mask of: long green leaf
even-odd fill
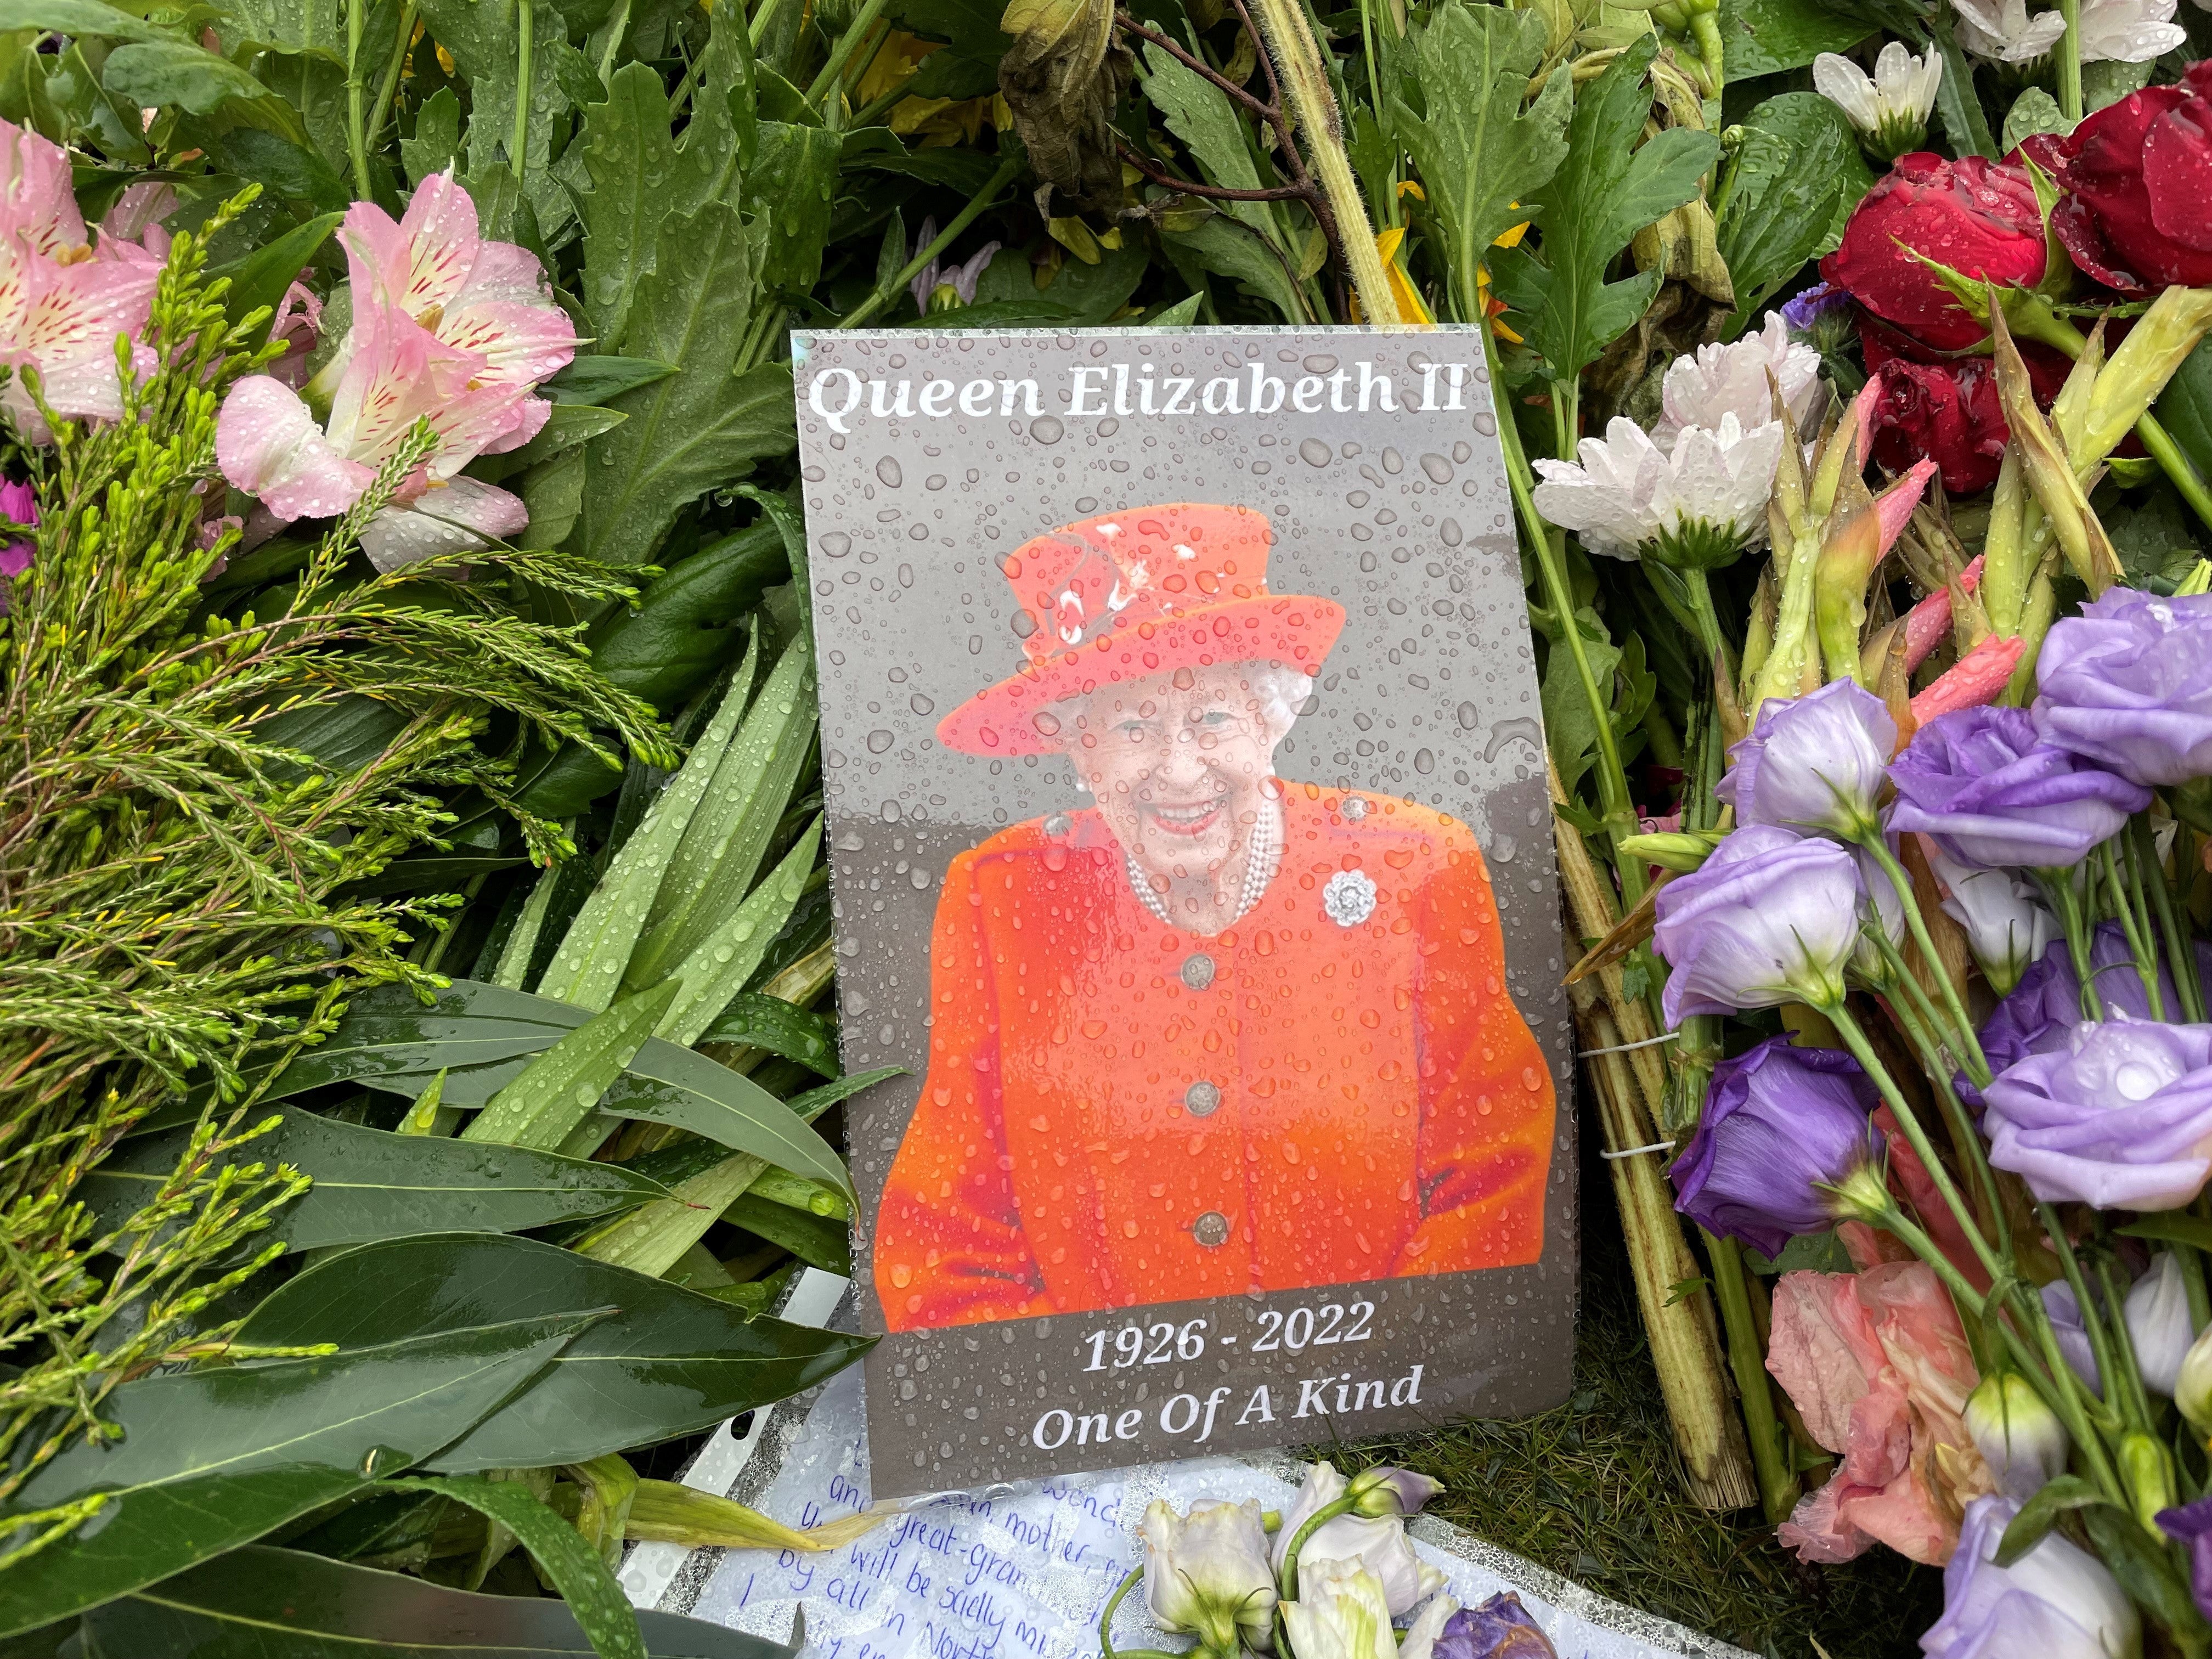
[[[817,718],[812,655],[803,636],[790,642],[761,690],[740,731],[718,763],[700,808],[689,818],[647,917],[647,931],[630,963],[625,982],[634,988],[675,972],[732,916],[746,896],[816,737]]]
[[[497,985],[456,978],[426,1006],[404,986],[377,987],[356,997],[329,1038],[297,1055],[268,1088],[264,1098],[282,1098],[340,1081],[413,1097],[441,1069],[449,1073],[441,1099],[446,1106],[480,1107],[538,1056],[592,1017],[580,1007]]]
[[[582,1626],[563,1601],[550,1598],[476,1594],[298,1551],[254,1544],[101,1607],[85,1619],[94,1659],[154,1659],[154,1656],[189,1654],[195,1659],[582,1659],[594,1651]],[[794,1650],[767,1640],[676,1614],[639,1610],[636,1623],[652,1654],[686,1659],[794,1659]]]
[[[720,1217],[770,1167],[763,1158],[736,1153],[683,1180],[672,1188],[672,1196],[601,1224],[578,1243],[578,1250],[592,1259],[658,1279],[677,1265]]]
[[[802,897],[820,842],[823,827],[818,818],[800,837],[776,869],[758,884],[723,925],[701,942],[673,970],[683,988],[668,1009],[658,1034],[687,1047],[695,1042],[744,986]]]
[[[469,1146],[434,1136],[398,1133],[342,1122],[294,1109],[282,1111],[280,1127],[251,1142],[243,1155],[254,1160],[289,1164],[313,1178],[309,1192],[282,1208],[255,1243],[281,1242],[296,1249],[319,1249],[429,1231],[514,1232],[591,1217],[668,1195],[659,1183],[619,1165],[562,1157],[517,1146]],[[191,1136],[189,1130],[131,1140],[94,1170],[82,1189],[96,1211],[111,1224],[137,1209],[170,1175]]]
[[[775,525],[762,522],[721,538],[672,566],[653,583],[635,609],[620,611],[595,628],[589,637],[594,666],[621,687],[666,711],[679,706],[757,630],[734,627],[734,620],[753,610],[768,587],[790,579],[793,573]]]
[[[805,1065],[825,1078],[835,1079],[839,1072],[834,1023],[822,1014],[799,1008],[776,997],[757,993],[743,993],[726,1006],[711,1026],[696,1039],[697,1043],[722,1043],[760,1048]]]
[[[247,1321],[241,1340],[271,1344],[325,1340],[347,1349],[392,1341],[397,1335],[471,1327],[492,1312],[510,1318],[566,1308],[615,1305],[619,1311],[576,1340],[522,1395],[427,1459],[428,1467],[448,1474],[576,1462],[670,1438],[813,1385],[865,1350],[868,1340],[758,1318],[717,1300],[538,1241],[492,1234],[426,1236],[363,1247],[321,1261],[270,1296]]]
[[[493,1311],[487,1319],[321,1358],[199,1370],[126,1382],[109,1396],[103,1413],[123,1431],[120,1441],[103,1447],[83,1443],[64,1453],[27,1481],[9,1512],[20,1515],[101,1494],[106,1500],[98,1516],[64,1544],[50,1547],[0,1574],[0,1636],[29,1629],[112,1599],[230,1549],[450,1443],[514,1395],[596,1318],[606,1305],[570,1302],[541,1315]]]
[[[412,1477],[384,1483],[390,1490],[431,1492],[471,1508],[514,1534],[568,1607],[600,1659],[650,1659],[635,1614],[607,1565],[577,1530],[519,1482],[475,1478]]]
[[[343,219],[343,212],[330,212],[297,226],[253,252],[210,272],[212,277],[227,277],[232,284],[225,306],[233,321],[241,320],[258,307],[268,306],[270,314],[250,336],[248,343],[255,347],[265,342],[284,295]]]
[[[99,0],[0,0],[0,33],[37,32],[98,37],[131,41],[174,40],[174,33]]]
[[[1808,263],[1836,246],[1845,216],[1873,182],[1853,129],[1837,106],[1814,92],[1796,92],[1769,99],[1750,112],[1741,123],[1744,137],[1725,209],[1717,224],[1717,245],[1733,280],[1738,313],[1748,318]]]
[[[793,1109],[738,1073],[688,1048],[655,1038],[645,1043],[629,1068],[599,1103],[599,1109],[611,1115],[681,1127],[714,1141],[830,1184],[853,1198],[851,1178],[836,1154]]]
[[[463,1132],[463,1139],[556,1151],[590,1114],[674,1002],[682,987],[672,981],[648,988],[620,1000],[556,1043],[495,1096]]]
[[[603,878],[576,915],[540,979],[540,995],[596,1011],[606,1007],[621,985],[676,853],[744,714],[744,695],[759,647],[756,638],[732,686],[673,780],[657,795],[644,820],[611,861]]]

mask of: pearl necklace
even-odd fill
[[[1231,926],[1256,907],[1274,874],[1281,854],[1281,812],[1279,805],[1255,826],[1237,908],[1229,921]],[[1180,927],[1131,854],[1125,852],[1125,863],[1131,888],[1144,905],[1164,926]]]

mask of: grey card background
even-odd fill
[[[1166,1401],[1267,1382],[1295,1396],[1300,1378],[1337,1371],[1311,1354],[1222,1355],[1139,1371],[1084,1372],[1086,1334],[1118,1316],[1096,1313],[891,1334],[866,1359],[870,1441],[877,1498],[954,1490],[1081,1468],[1359,1436],[1468,1415],[1519,1415],[1558,1404],[1570,1391],[1577,1263],[1572,1058],[1538,696],[1508,494],[1479,342],[1457,331],[1188,330],[861,331],[793,336],[817,647],[845,1066],[908,1070],[848,1103],[851,1163],[862,1201],[854,1240],[864,1329],[884,1329],[868,1263],[867,1228],[927,1066],[928,942],[939,883],[950,859],[1008,824],[1085,803],[1064,759],[971,757],[936,744],[936,721],[1021,660],[1012,598],[995,561],[1029,538],[1093,513],[1189,500],[1239,503],[1267,513],[1275,530],[1269,588],[1334,598],[1349,614],[1310,709],[1278,750],[1278,770],[1292,779],[1413,798],[1471,823],[1489,864],[1505,937],[1509,989],[1551,1059],[1559,1104],[1542,1260],[1533,1265],[1360,1286],[1378,1310],[1361,1371],[1396,1377],[1422,1365],[1419,1404],[1334,1423],[1318,1415],[1231,1427],[1225,1411],[1201,1446],[1161,1426]],[[1364,361],[1395,380],[1399,410],[1309,414],[1072,417],[1068,369],[1080,364],[1152,364],[1161,376],[1326,375]],[[816,376],[844,368],[865,380],[1036,379],[1044,415],[872,418],[865,401],[838,432],[808,404]],[[1117,1414],[1145,1407],[1142,1436],[1121,1444],[1038,1449],[1030,1426],[1049,1409]],[[1131,1310],[1146,1324],[1208,1314],[1249,1323],[1264,1310],[1318,1305],[1336,1293],[1311,1290]],[[1468,362],[1463,409],[1416,411],[1424,368]]]

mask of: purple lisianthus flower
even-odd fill
[[[1994,1560],[2003,1533],[2022,1506],[2008,1497],[1978,1498],[1966,1510],[1958,1545],[1944,1571],[1944,1610],[1940,1619],[1920,1638],[1921,1650],[1932,1659],[2123,1659],[2140,1651],[2141,1620],[2133,1603],[2102,1564],[2055,1530],[2008,1567],[1998,1567]]]
[[[1765,824],[1854,840],[1879,823],[1875,805],[1897,739],[1897,727],[1883,701],[1851,681],[1838,679],[1799,698],[1767,701],[1752,732],[1729,750],[1731,768],[1715,791],[1719,799],[1735,806],[1738,824]]]
[[[1869,1120],[1881,1098],[1874,1084],[1850,1054],[1838,1049],[1793,1047],[1786,1036],[1768,1040],[1714,1068],[1698,1130],[1671,1171],[1679,1194],[1676,1207],[1710,1231],[1738,1238],[1771,1259],[1796,1235],[1825,1231],[1834,1219],[1832,1196],[1815,1185],[1837,1185],[1878,1155],[1882,1139]]]
[[[1928,832],[1948,855],[1964,864],[1983,867],[2058,868],[2075,865],[2150,800],[2148,790],[2039,738],[2034,721],[2021,709],[1987,706],[1955,711],[1929,722],[1888,769],[1899,794],[1889,823],[1892,830]]]
[[[2055,945],[2022,972],[2016,988],[2001,1001],[1978,1033],[1981,1046],[1993,1072],[2001,1073],[2031,1055],[2063,1048],[2070,1031],[2081,1022],[2081,999],[2071,954],[2062,945]],[[2123,930],[2117,921],[2101,924],[2092,935],[2090,950],[2094,980],[2106,1012],[2145,1020],[2152,1016],[2148,1000]],[[2160,970],[2162,1005],[2167,1014],[2176,1013],[2180,1006],[2172,975],[2161,957]],[[2212,999],[2212,945],[2198,940],[2194,948],[2207,999]],[[1961,1094],[1969,1105],[1980,1106],[1979,1096]]]
[[[1443,1481],[1396,1466],[1375,1466],[1351,1478],[1346,1493],[1357,1500],[1354,1513],[1369,1517],[1407,1516],[1418,1515],[1430,1500],[1445,1489]]]
[[[2102,1377],[2079,1303],[2069,1284],[2061,1279],[2044,1286],[2039,1295],[2062,1357],[2088,1387],[2102,1397]]]
[[[2180,1208],[2193,1200],[2212,1172],[2212,1025],[2177,1025],[2119,1018],[2075,1027],[2063,1048],[2025,1058],[1997,1076],[1984,1090],[1984,1128],[1990,1138],[1990,1164],[2021,1175],[2039,1200],[2085,1202],[2099,1207],[2160,1211]]]
[[[1431,1650],[1431,1659],[1557,1659],[1557,1650],[1514,1592],[1504,1590],[1476,1607],[1462,1608],[1449,1619]]]
[[[2169,599],[2117,586],[2075,617],[2053,624],[2039,656],[2034,720],[2046,740],[2087,757],[2142,786],[2173,786],[2212,775],[2212,595]]]
[[[1662,996],[1662,1011],[1670,1027],[1689,1015],[1729,1013],[1799,1000],[1822,1005],[1841,999],[1843,970],[1859,941],[1859,917],[1866,900],[1858,867],[1850,849],[1826,840],[1803,838],[1779,827],[1751,824],[1727,835],[1701,868],[1669,883],[1657,893],[1655,945],[1672,969]]]
[[[1780,309],[1784,320],[1790,327],[1801,332],[1809,331],[1820,316],[1850,304],[1851,297],[1846,291],[1823,281],[1802,291],[1784,304]]]
[[[2160,1528],[2172,1538],[2187,1547],[2191,1559],[2192,1596],[2200,1612],[2212,1620],[2212,1496],[2184,1505],[2159,1511],[2155,1518]]]

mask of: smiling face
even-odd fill
[[[1306,679],[1270,664],[1246,662],[1182,670],[1101,690],[1066,706],[1060,738],[1112,833],[1157,886],[1210,879],[1223,871],[1272,807],[1273,752],[1296,716],[1287,698],[1302,694]]]

